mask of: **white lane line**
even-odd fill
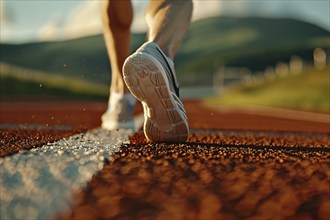
[[[100,171],[103,167],[104,159],[109,157],[119,150],[122,143],[128,140],[129,136],[133,134],[133,130],[128,130],[120,129],[117,131],[108,131],[100,128],[62,139],[56,142],[47,144],[40,148],[35,148],[28,151],[21,151],[14,155],[0,159],[0,164],[1,174],[0,185],[1,219],[49,219],[53,213],[67,211],[69,207],[69,199],[73,191],[83,188],[96,172]]]

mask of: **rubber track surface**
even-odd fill
[[[253,134],[229,135],[223,134],[201,133],[191,135],[188,143],[173,145],[159,144],[155,145],[147,143],[141,132],[132,137],[130,144],[126,144],[104,168],[101,172],[94,177],[85,190],[79,192],[74,196],[72,204],[74,212],[56,216],[61,219],[211,219],[244,219],[250,217],[258,219],[326,219],[330,216],[329,169],[330,154],[328,138],[299,138],[292,136],[281,136]],[[308,143],[299,147],[300,141]],[[270,143],[281,143],[279,146]]]
[[[220,112],[204,107],[198,100],[185,103],[192,132],[187,143],[170,145],[148,143],[141,132],[136,133],[131,139],[130,143],[123,143],[122,150],[106,163],[104,169],[93,177],[85,189],[72,196],[72,211],[68,213],[56,213],[54,219],[243,219],[247,218],[264,219],[329,219],[330,213],[329,171],[330,153],[329,124],[242,114],[235,112]],[[44,125],[38,128],[1,128],[1,149],[5,156],[20,149],[26,149],[40,146],[43,142],[52,141],[58,138],[95,127],[100,124],[99,118],[106,108],[105,103],[41,103],[34,105],[15,103],[7,103],[6,107],[1,106],[1,124],[31,124]],[[63,126],[68,129],[59,129],[55,126]],[[12,151],[13,145],[18,147]]]

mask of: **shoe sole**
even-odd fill
[[[169,82],[163,74],[164,70],[160,63],[155,58],[148,54],[143,52],[138,52],[128,57],[123,66],[123,70],[124,80],[128,88],[135,97],[143,103],[145,116],[144,127],[144,132],[148,140],[155,142],[183,142],[187,140],[189,131],[187,124],[184,120],[176,103],[175,102],[169,89]]]

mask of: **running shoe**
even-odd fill
[[[130,129],[134,129],[135,125],[134,120],[134,107],[125,96],[118,96],[114,98],[110,98],[107,111],[102,115],[101,120],[102,118],[102,123],[101,127],[108,130],[113,130],[121,128]]]
[[[183,104],[179,98],[179,89],[174,68],[174,64],[172,60],[167,57],[158,46],[158,45],[152,42],[147,42],[140,47],[135,53],[128,57],[124,63],[123,68],[124,81],[131,92],[142,104],[144,109],[144,134],[149,141],[156,142],[165,142],[170,143],[183,142],[187,140],[189,132],[188,122],[185,110]]]

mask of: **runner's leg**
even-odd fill
[[[150,0],[147,10],[146,17],[146,21],[149,29],[148,36],[148,40],[153,42],[157,44],[167,56],[173,60],[175,54],[180,43],[189,27],[192,13],[193,5],[191,0],[184,0],[180,1],[176,0]]]
[[[104,33],[104,37],[111,65],[111,73],[112,77],[110,91],[123,94],[123,93],[128,92],[128,90],[123,80],[122,75],[122,66],[125,60],[129,56],[130,50],[130,28],[132,21],[133,17],[133,13],[132,6],[130,0],[108,0],[105,4],[103,11]]]

